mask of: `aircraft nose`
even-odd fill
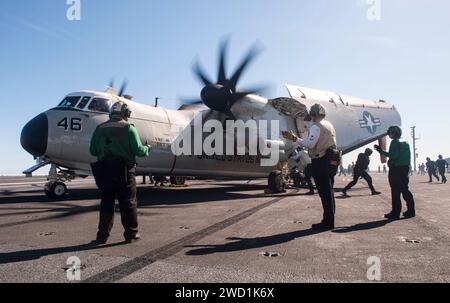
[[[21,144],[24,149],[32,155],[36,157],[40,157],[44,155],[47,149],[48,131],[48,120],[47,115],[44,113],[39,115],[26,124],[22,131],[21,136]]]

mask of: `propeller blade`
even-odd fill
[[[201,105],[205,103],[201,100],[199,100],[195,101],[185,102],[191,105]]]
[[[245,89],[247,90],[237,92],[232,95],[231,106],[237,101],[242,98],[248,95],[258,95],[262,94],[267,91],[268,87],[266,86],[260,86],[262,87],[257,87],[249,89]]]
[[[185,104],[198,105],[203,104],[203,101],[197,97],[177,97],[177,101],[178,100],[180,104]]]
[[[125,79],[119,91],[118,96],[122,97],[124,94],[128,85],[128,81],[129,80]]]
[[[199,107],[192,105],[188,104],[184,104],[182,105],[177,109],[180,111],[194,110],[198,110],[199,108]]]
[[[241,91],[237,92],[237,94],[242,93],[247,95],[252,94],[260,95],[266,93],[269,89],[268,85],[263,85],[265,86],[260,86],[249,88],[244,89]]]
[[[210,81],[201,67],[198,61],[195,62],[193,69],[194,74],[198,77],[205,86],[212,84],[212,82]]]
[[[228,84],[228,87],[235,93],[236,89],[237,84],[246,68],[262,51],[263,50],[255,45],[249,50],[249,51],[237,70],[236,71],[231,78]]]
[[[227,81],[226,74],[226,61],[228,45],[228,39],[224,39],[221,44],[220,46],[219,55],[219,67],[218,80],[218,84],[225,85]]]
[[[108,86],[111,88],[114,88],[114,78],[111,78],[111,79]]]

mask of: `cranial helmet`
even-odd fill
[[[389,127],[388,131],[388,135],[393,136],[394,139],[400,139],[402,135],[402,131],[400,127],[395,125],[396,126],[393,126]]]
[[[310,116],[313,117],[320,117],[324,118],[326,117],[326,113],[325,109],[322,105],[318,104],[316,104],[312,106],[310,110]]]
[[[127,120],[131,115],[131,111],[130,111],[128,106],[126,103],[118,101],[119,102],[114,103],[112,107],[111,106],[110,116],[119,116],[124,119]]]

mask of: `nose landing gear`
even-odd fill
[[[44,189],[46,196],[52,199],[62,199],[67,193],[67,187],[64,182],[69,182],[75,179],[75,175],[72,171],[66,170],[58,170],[58,168],[55,164],[51,164],[49,175],[47,179],[48,181],[45,186]]]

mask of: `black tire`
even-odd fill
[[[268,188],[274,193],[280,193],[285,192],[286,184],[282,174],[280,171],[274,171],[269,175],[268,184]]]
[[[67,193],[67,187],[64,183],[60,182],[56,182],[50,186],[50,191],[49,191],[51,198],[56,199],[60,199],[64,197]]]
[[[186,178],[185,177],[173,176],[171,178],[170,176],[170,181],[172,185],[175,185],[180,186],[185,185],[186,181]]]

